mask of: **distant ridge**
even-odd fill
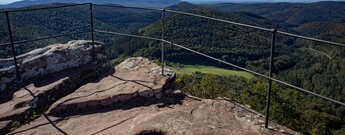
[[[194,10],[204,8],[202,7],[188,2],[184,2],[185,1],[178,3],[178,4],[167,7],[167,9],[176,10],[185,10],[183,11],[190,10]]]
[[[232,3],[212,4],[205,4],[204,6],[215,9],[219,10],[232,12],[237,11],[242,11],[255,13],[268,19],[277,22],[282,22],[287,23],[293,26],[296,26],[312,22],[330,22],[345,23],[345,2],[341,2],[323,1],[325,2],[307,3],[267,3],[245,4]]]
[[[165,7],[176,4],[182,1],[178,0],[22,0],[24,1],[20,1],[12,3],[5,5],[0,5],[0,8],[16,8],[34,5],[41,4],[61,3],[91,3],[91,2],[95,4],[118,4],[126,6],[131,6],[150,7]]]

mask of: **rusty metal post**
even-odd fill
[[[161,31],[162,29],[161,34],[161,40],[162,38],[161,45],[161,57],[162,71],[161,73],[164,77],[164,68],[165,64],[164,57],[164,31],[165,27],[164,25],[165,21],[164,23],[165,19],[164,21],[165,17],[165,11],[167,10],[163,9],[162,10],[161,28]]]
[[[92,56],[94,62],[95,60],[96,55],[95,52],[95,48],[94,33],[94,29],[93,14],[93,4],[92,3],[88,4],[90,5],[89,10],[90,8],[90,27],[92,39]]]
[[[272,73],[274,69],[274,52],[275,44],[277,29],[273,29],[272,32],[272,38],[270,54],[270,62],[269,73],[269,77],[272,77]],[[267,92],[266,107],[266,115],[265,124],[265,128],[268,128],[269,118],[270,102],[272,87],[272,80],[269,80],[269,87]]]
[[[13,37],[11,25],[9,16],[9,12],[7,11],[5,11],[5,13],[7,21],[8,33],[10,41],[12,51],[14,62],[15,67],[16,71],[16,76],[18,80],[20,80],[20,76],[19,69],[16,56],[16,51],[15,49]]]

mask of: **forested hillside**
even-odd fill
[[[287,23],[293,26],[296,26],[311,22],[323,22],[330,23],[328,22],[339,23],[344,23],[345,21],[344,16],[345,18],[345,2],[329,2],[325,2],[309,3],[303,4],[305,3],[270,3],[248,4],[236,4],[232,3],[204,5],[205,6],[215,9],[232,12],[235,11],[242,11],[251,12],[262,16],[270,20],[278,22],[282,22]]]
[[[263,73],[267,73],[269,60],[269,50],[271,38],[271,34],[255,30],[203,19],[183,15],[169,14],[170,16],[166,18],[165,38],[176,43],[186,46],[190,48],[227,61]],[[337,100],[344,102],[345,88],[342,84],[345,82],[345,70],[344,48],[336,47],[288,37],[284,37],[279,35],[277,41],[274,76],[280,79],[301,87]],[[322,99],[300,93],[295,90],[275,84],[273,107],[272,114],[274,119],[287,126],[306,134],[344,134],[344,129],[341,130],[344,124],[345,107],[340,106],[326,101]],[[222,76],[199,74],[192,75],[182,75],[178,80],[182,89],[195,95],[207,98],[213,98],[220,95],[229,96],[248,104],[254,108],[264,113],[265,98],[267,87],[267,82],[259,78],[249,81],[244,80],[234,84],[240,84],[244,83],[247,85],[240,87],[237,85],[225,83],[230,81],[241,80]],[[282,22],[276,22],[248,12],[224,12],[193,6],[185,3],[181,5],[189,12],[237,22],[270,28],[278,27],[281,31],[289,31],[293,33],[300,33],[299,30],[306,29],[313,36],[332,41],[344,43],[343,26],[337,23],[329,23],[333,21],[315,23],[315,22],[306,23],[295,27],[289,27],[289,25],[278,25]],[[118,56],[137,55],[158,58],[160,57],[160,42],[155,42],[124,37],[116,41],[113,47],[113,58],[118,58]],[[217,66],[231,68],[200,56],[169,45],[166,51],[166,58],[173,63],[186,64],[216,65]],[[138,35],[150,36],[159,38],[161,31],[161,24],[157,22],[139,31]],[[315,29],[307,28],[311,25],[315,25]],[[173,7],[180,10],[181,8]]]
[[[13,31],[14,40],[17,41],[32,39],[36,38],[70,33],[75,32],[90,31],[90,17],[89,6],[85,5],[86,6],[68,7],[69,8],[51,9],[38,11],[16,12],[10,14],[11,24]],[[106,7],[94,6],[94,21],[95,29],[130,33],[146,26],[160,19],[160,12],[150,12],[146,10],[136,10],[121,8]],[[21,54],[42,46],[54,43],[63,43],[73,39],[90,39],[90,33],[86,33],[86,34],[70,36],[22,44],[18,44],[16,48],[17,50],[17,54]],[[0,37],[1,35],[0,43],[8,43],[7,27],[6,23],[5,14],[0,14]],[[0,51],[0,58],[10,57],[12,56],[10,46],[2,47]],[[102,41],[108,43],[117,38],[112,36],[96,34],[96,40]],[[54,6],[67,5],[65,4],[50,4],[48,5],[42,5],[27,7],[28,8]]]
[[[269,32],[264,32],[256,30],[213,21],[189,16],[168,13],[169,17],[166,18],[166,32],[165,36],[167,40],[171,41],[208,54],[217,57],[222,58],[225,60],[233,62],[244,67],[248,61],[255,61],[269,56],[270,41],[271,35]],[[264,18],[247,12],[237,12],[229,13],[212,10],[205,8],[195,8],[194,5],[182,3],[181,6],[188,9],[194,9],[188,11],[196,14],[200,14],[237,22],[245,23],[258,26],[269,27],[276,27],[276,25],[268,21]],[[127,54],[136,53],[145,56],[149,56],[160,57],[159,44],[155,42],[130,38],[124,38],[117,41],[114,46],[113,53],[115,51],[114,58],[124,53]],[[185,51],[178,48],[169,47],[167,54],[168,59],[177,62],[183,58],[182,64],[198,64],[189,62],[200,62],[194,59],[200,56]],[[157,22],[142,30],[137,34],[153,37],[160,37],[161,31],[161,23]],[[286,37],[279,41],[279,44],[283,44],[288,41]],[[179,5],[170,8],[174,9],[180,9]],[[290,47],[286,47],[287,50]]]

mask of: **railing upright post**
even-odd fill
[[[91,32],[92,44],[92,58],[94,62],[95,60],[95,56],[96,58],[95,52],[95,48],[94,33],[94,29],[93,14],[93,4],[91,3],[89,4],[90,6],[89,10],[90,8],[90,28]]]
[[[161,73],[164,77],[164,68],[165,64],[164,57],[164,40],[163,42],[164,38],[164,33],[165,25],[164,27],[165,21],[164,23],[165,19],[164,21],[165,17],[165,11],[167,10],[163,9],[162,8],[162,12],[161,25],[161,31],[162,29],[161,34],[161,40],[162,38],[161,45],[161,57],[162,71]]]
[[[16,76],[18,80],[20,80],[20,76],[19,69],[16,56],[16,51],[15,49],[14,42],[13,38],[11,25],[9,16],[9,12],[7,11],[5,11],[5,13],[7,21],[8,33],[10,41],[12,51],[14,62],[15,67],[16,71]]]
[[[270,54],[270,62],[269,73],[269,77],[272,77],[272,73],[274,69],[274,50],[275,46],[276,38],[277,29],[273,29],[272,34],[272,38]],[[266,109],[266,115],[265,124],[265,128],[268,128],[269,118],[270,102],[272,87],[272,80],[269,80],[269,87],[267,92]]]

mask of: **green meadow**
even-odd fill
[[[167,66],[174,71],[178,74],[192,74],[196,72],[206,73],[225,76],[236,76],[243,77],[247,79],[251,79],[253,76],[252,74],[242,71],[231,70],[223,68],[213,67],[215,66],[210,66],[196,65],[198,66],[190,65],[185,65],[181,67],[175,66]]]

